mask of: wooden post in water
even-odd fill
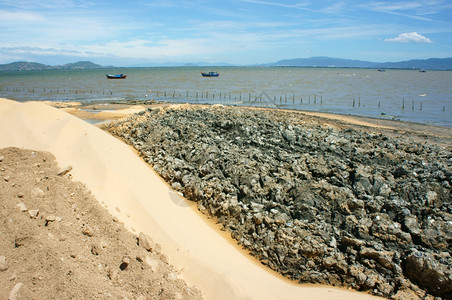
[[[420,102],[420,111],[422,111],[422,102]]]
[[[445,105],[443,105],[443,107],[442,111],[445,112]]]
[[[414,100],[412,100],[412,111],[414,111]]]
[[[323,96],[321,96],[321,105],[323,105]]]
[[[300,97],[300,104],[303,104],[303,99],[304,98]]]
[[[378,108],[382,107],[381,106],[380,100],[378,103]]]
[[[402,109],[403,111],[405,107],[405,103],[404,98],[403,96]]]
[[[353,98],[353,105],[351,106],[355,107],[355,98]]]
[[[316,95],[314,95],[314,104],[316,104]]]

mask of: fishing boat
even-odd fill
[[[127,75],[123,74],[115,74],[117,75],[106,74],[107,78],[110,79],[124,79],[128,76]]]
[[[201,72],[202,76],[205,77],[218,77],[219,75],[219,73],[217,72],[210,71],[208,72]]]

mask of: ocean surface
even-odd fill
[[[220,76],[216,78],[205,78],[199,73],[210,69],[199,67],[164,67],[160,68],[123,68],[79,70],[14,71],[0,72],[0,97],[21,101],[37,100],[66,101],[102,101],[109,102],[121,100],[151,100],[178,103],[204,103],[243,106],[257,106],[325,112],[399,120],[452,127],[452,71],[385,70],[384,72],[373,69],[273,67],[217,67],[209,70],[219,72]],[[127,78],[122,80],[110,80],[106,78],[105,73],[115,74],[122,73],[127,74]]]

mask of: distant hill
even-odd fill
[[[325,57],[312,57],[310,58],[303,58],[287,59],[281,60],[275,63],[269,64],[271,66],[289,66],[312,67],[331,67],[354,68],[384,68],[407,69],[417,69],[440,70],[452,70],[452,58],[432,58],[424,60],[413,60],[397,62],[389,62],[381,63],[366,61]]]
[[[8,64],[4,64],[0,65],[0,71],[6,71],[25,70],[39,70],[48,69],[50,66],[38,63],[32,62],[19,61],[17,62],[10,63]]]
[[[69,63],[64,65],[58,65],[54,66],[42,64],[34,62],[19,61],[7,64],[0,64],[0,71],[19,71],[40,70],[63,69],[88,69],[105,68],[105,66],[98,65],[89,61],[81,61],[73,63]]]
[[[104,68],[104,66],[99,65],[89,61],[79,61],[79,62],[64,64],[66,65],[61,66],[62,69],[89,69]]]
[[[452,70],[452,58],[433,58],[422,60],[418,59],[398,62],[385,62],[383,63],[357,60],[326,57],[311,57],[307,58],[284,59],[274,63],[262,64],[258,66],[316,67],[347,68],[376,68],[399,69],[414,69],[437,70]],[[114,66],[102,66],[89,61],[80,61],[78,62],[52,66],[34,62],[19,61],[7,64],[0,64],[0,71],[35,70],[68,69],[86,69],[111,68]],[[172,63],[151,63],[129,66],[130,67],[145,67],[178,66],[196,66],[200,67],[227,66],[233,66],[225,62],[213,63],[205,63],[201,62],[189,63],[174,62]]]

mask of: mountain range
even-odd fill
[[[19,61],[7,64],[0,64],[0,71],[20,71],[39,70],[72,69],[88,69],[103,68],[107,68],[104,66],[102,66],[89,61],[82,61],[60,65],[52,66],[34,62]]]
[[[400,69],[418,69],[441,70],[452,70],[452,58],[433,58],[422,60],[418,59],[398,62],[387,62],[381,63],[366,61],[325,57],[310,57],[312,58],[306,58],[286,59],[267,65],[274,66],[286,66],[309,67],[330,67],[353,68],[377,68]]]
[[[414,69],[437,70],[452,70],[452,58],[433,58],[421,60],[421,59],[396,62],[386,62],[382,63],[366,61],[325,57],[313,57],[309,58],[304,58],[286,59],[278,61],[274,63],[262,64],[257,66],[272,66],[295,67],[310,67],[363,68],[392,69]],[[0,71],[35,70],[66,69],[85,69],[110,68],[114,66],[102,66],[89,61],[82,61],[60,65],[53,66],[32,62],[19,61],[7,64],[0,64]],[[225,63],[215,64],[196,62],[198,63],[145,64],[132,66],[135,67],[166,66],[233,66]]]

